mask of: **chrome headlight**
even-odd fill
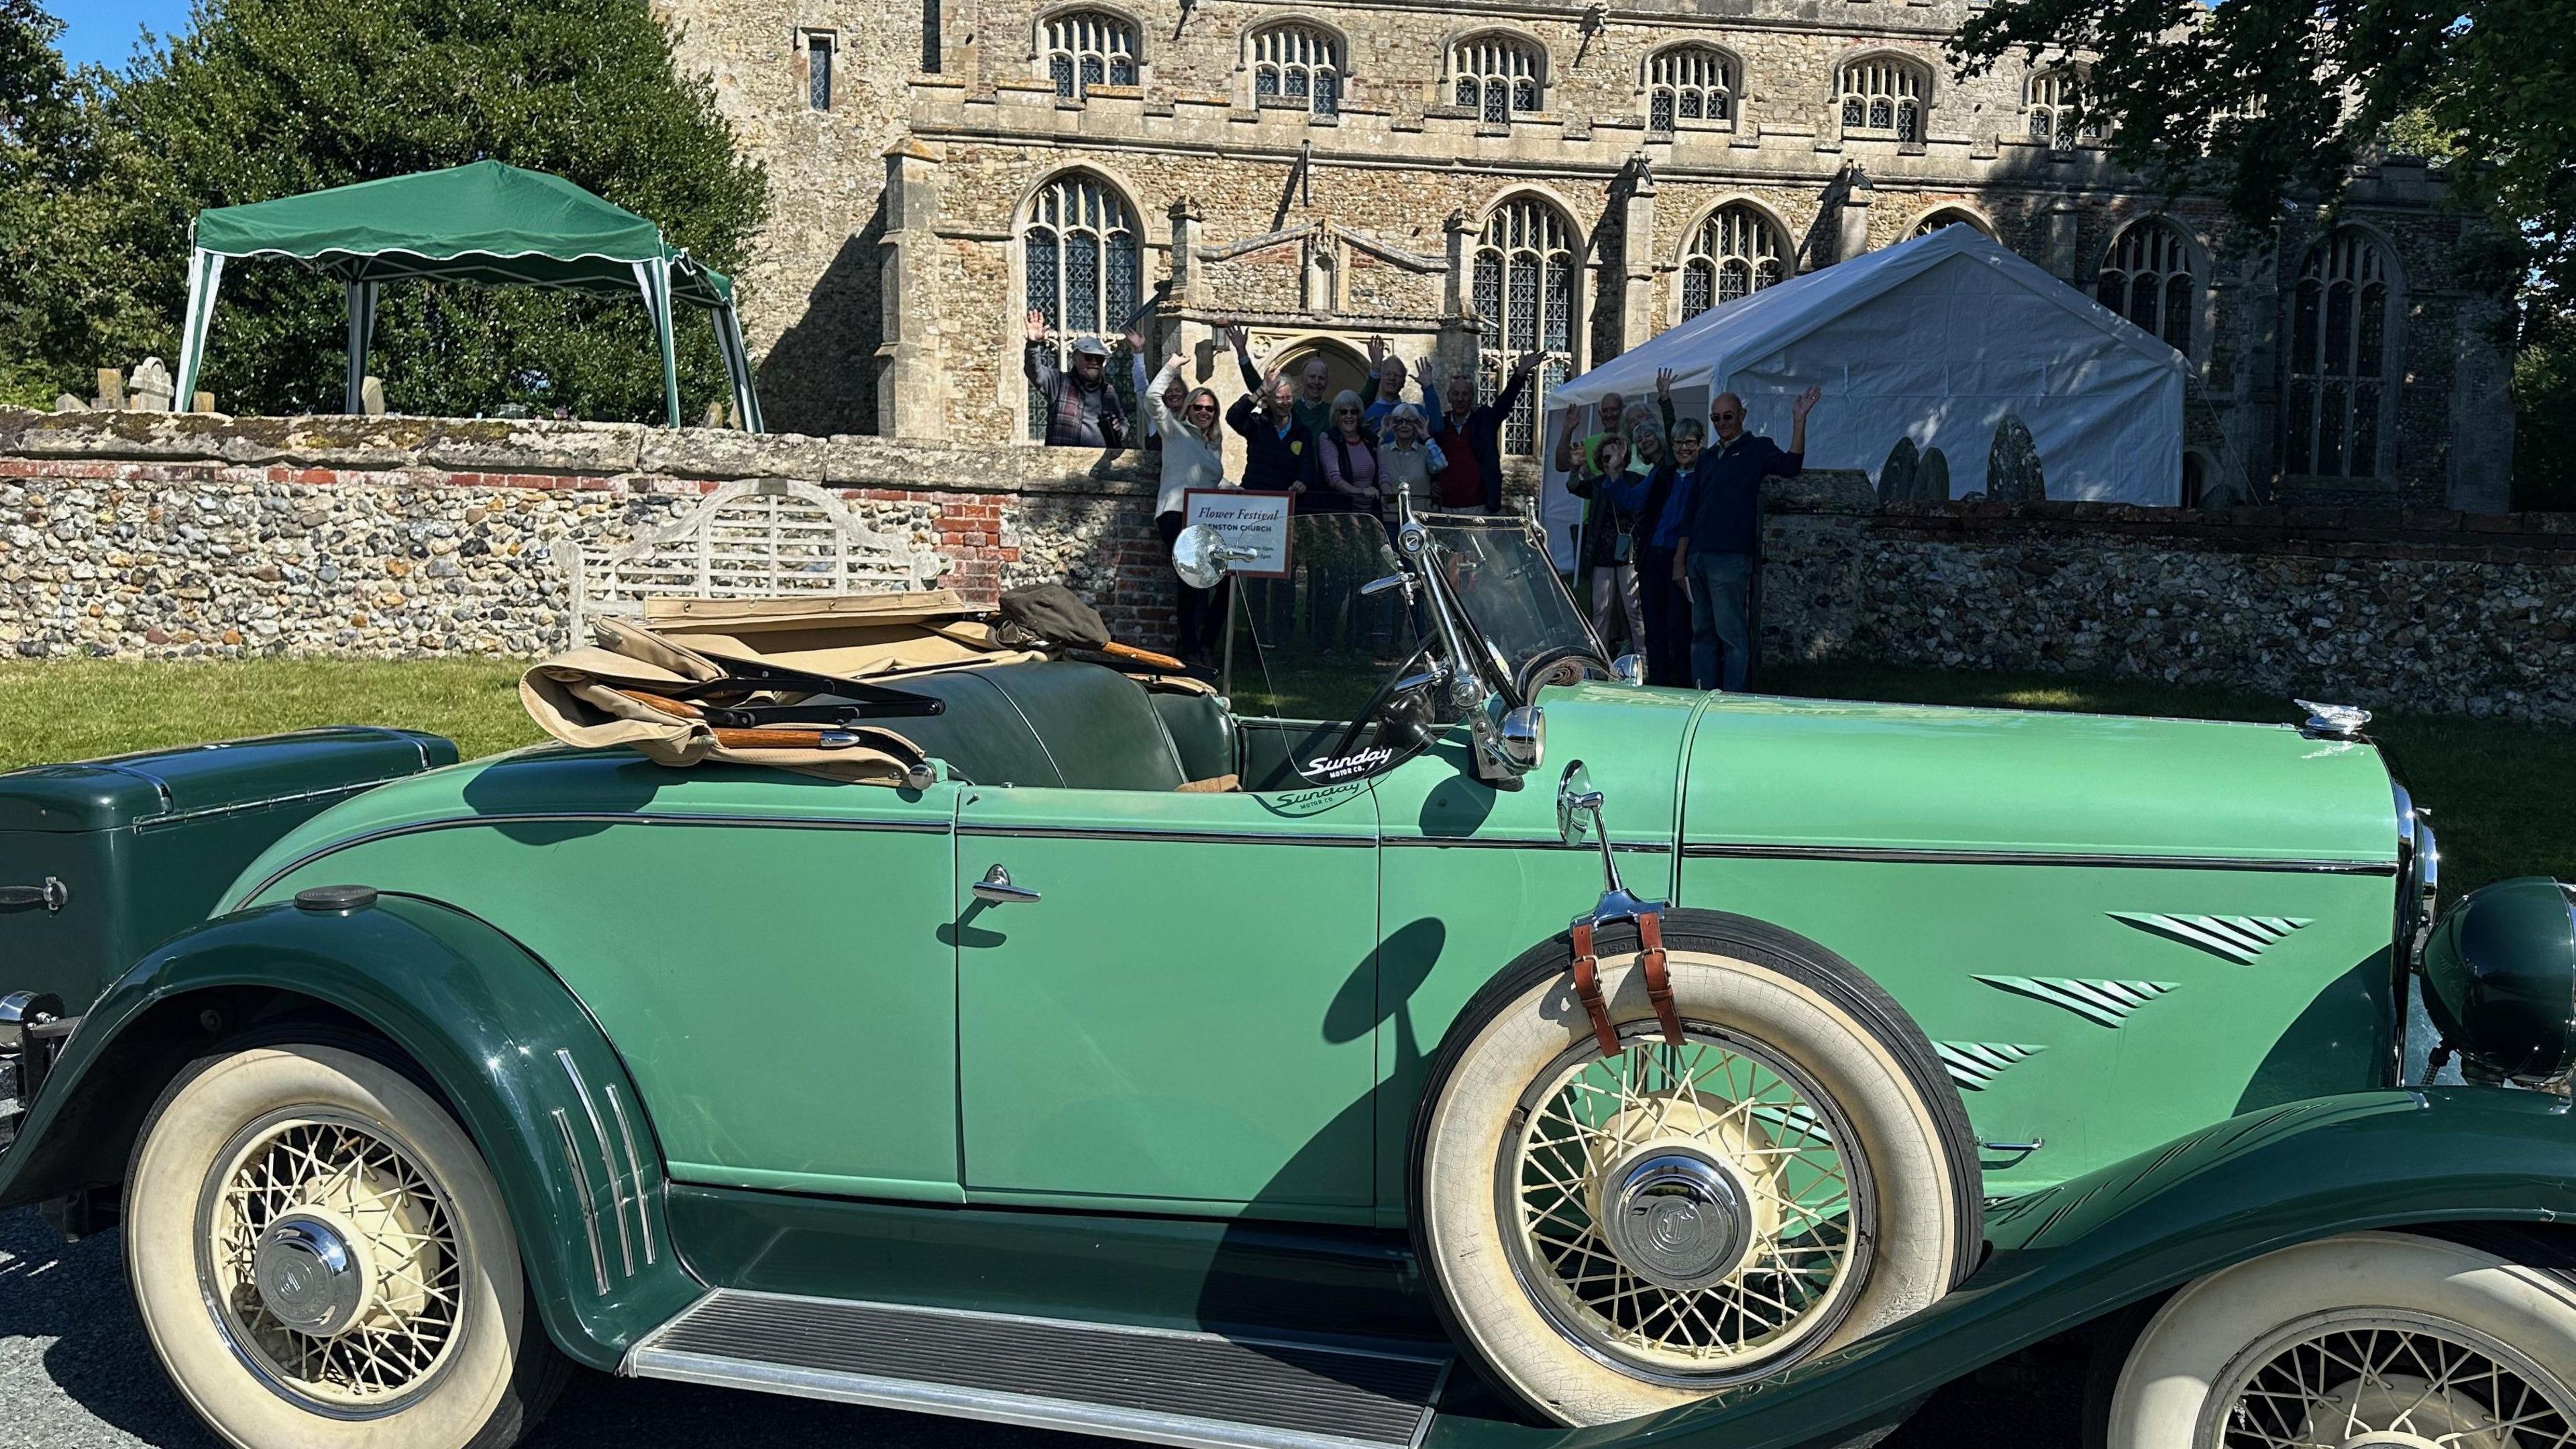
[[[2415,805],[2404,786],[2394,786],[2399,852],[2399,868],[2392,943],[2400,972],[2416,966],[2424,940],[2434,921],[2439,885],[2439,848],[2426,811]]]

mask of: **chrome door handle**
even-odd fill
[[[1039,891],[1014,885],[1007,870],[1000,864],[992,865],[983,878],[972,886],[972,893],[979,900],[990,904],[1033,903],[1042,899]]]

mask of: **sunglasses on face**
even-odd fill
[[[1206,402],[1190,403],[1187,410],[1194,413],[1202,412],[1213,413],[1218,411],[1214,404]]]

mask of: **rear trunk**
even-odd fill
[[[56,996],[67,1013],[78,1013],[150,948],[218,909],[221,891],[259,851],[333,803],[377,784],[457,761],[456,747],[435,735],[371,727],[339,727],[0,773],[0,887],[12,888],[0,906],[0,991]]]

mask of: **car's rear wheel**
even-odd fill
[[[2467,1243],[2399,1233],[2359,1233],[2299,1245],[2211,1274],[2180,1291],[2155,1315],[2132,1349],[2111,1400],[2108,1449],[2565,1449],[2576,1442],[2576,1285],[2558,1262],[2518,1261]]]
[[[165,1093],[147,1124],[130,1173],[124,1235],[128,1272],[145,1330],[174,1384],[218,1435],[244,1449],[503,1449],[537,1416],[562,1382],[564,1363],[533,1314],[509,1220],[490,1172],[467,1134],[430,1095],[395,1067],[347,1045],[282,1042],[199,1061]]]
[[[1543,1415],[1569,1425],[1606,1422],[1673,1407],[1817,1355],[1929,1304],[1973,1267],[1981,1233],[1975,1148],[1953,1088],[1920,1031],[1865,975],[1819,948],[1761,924],[1709,913],[1668,911],[1662,928],[1682,1045],[1665,1040],[1638,970],[1633,930],[1602,939],[1601,983],[1620,1049],[1606,1055],[1567,981],[1568,948],[1562,940],[1527,955],[1466,1007],[1437,1060],[1416,1129],[1413,1219],[1420,1256],[1435,1278],[1455,1336],[1492,1379]]]

